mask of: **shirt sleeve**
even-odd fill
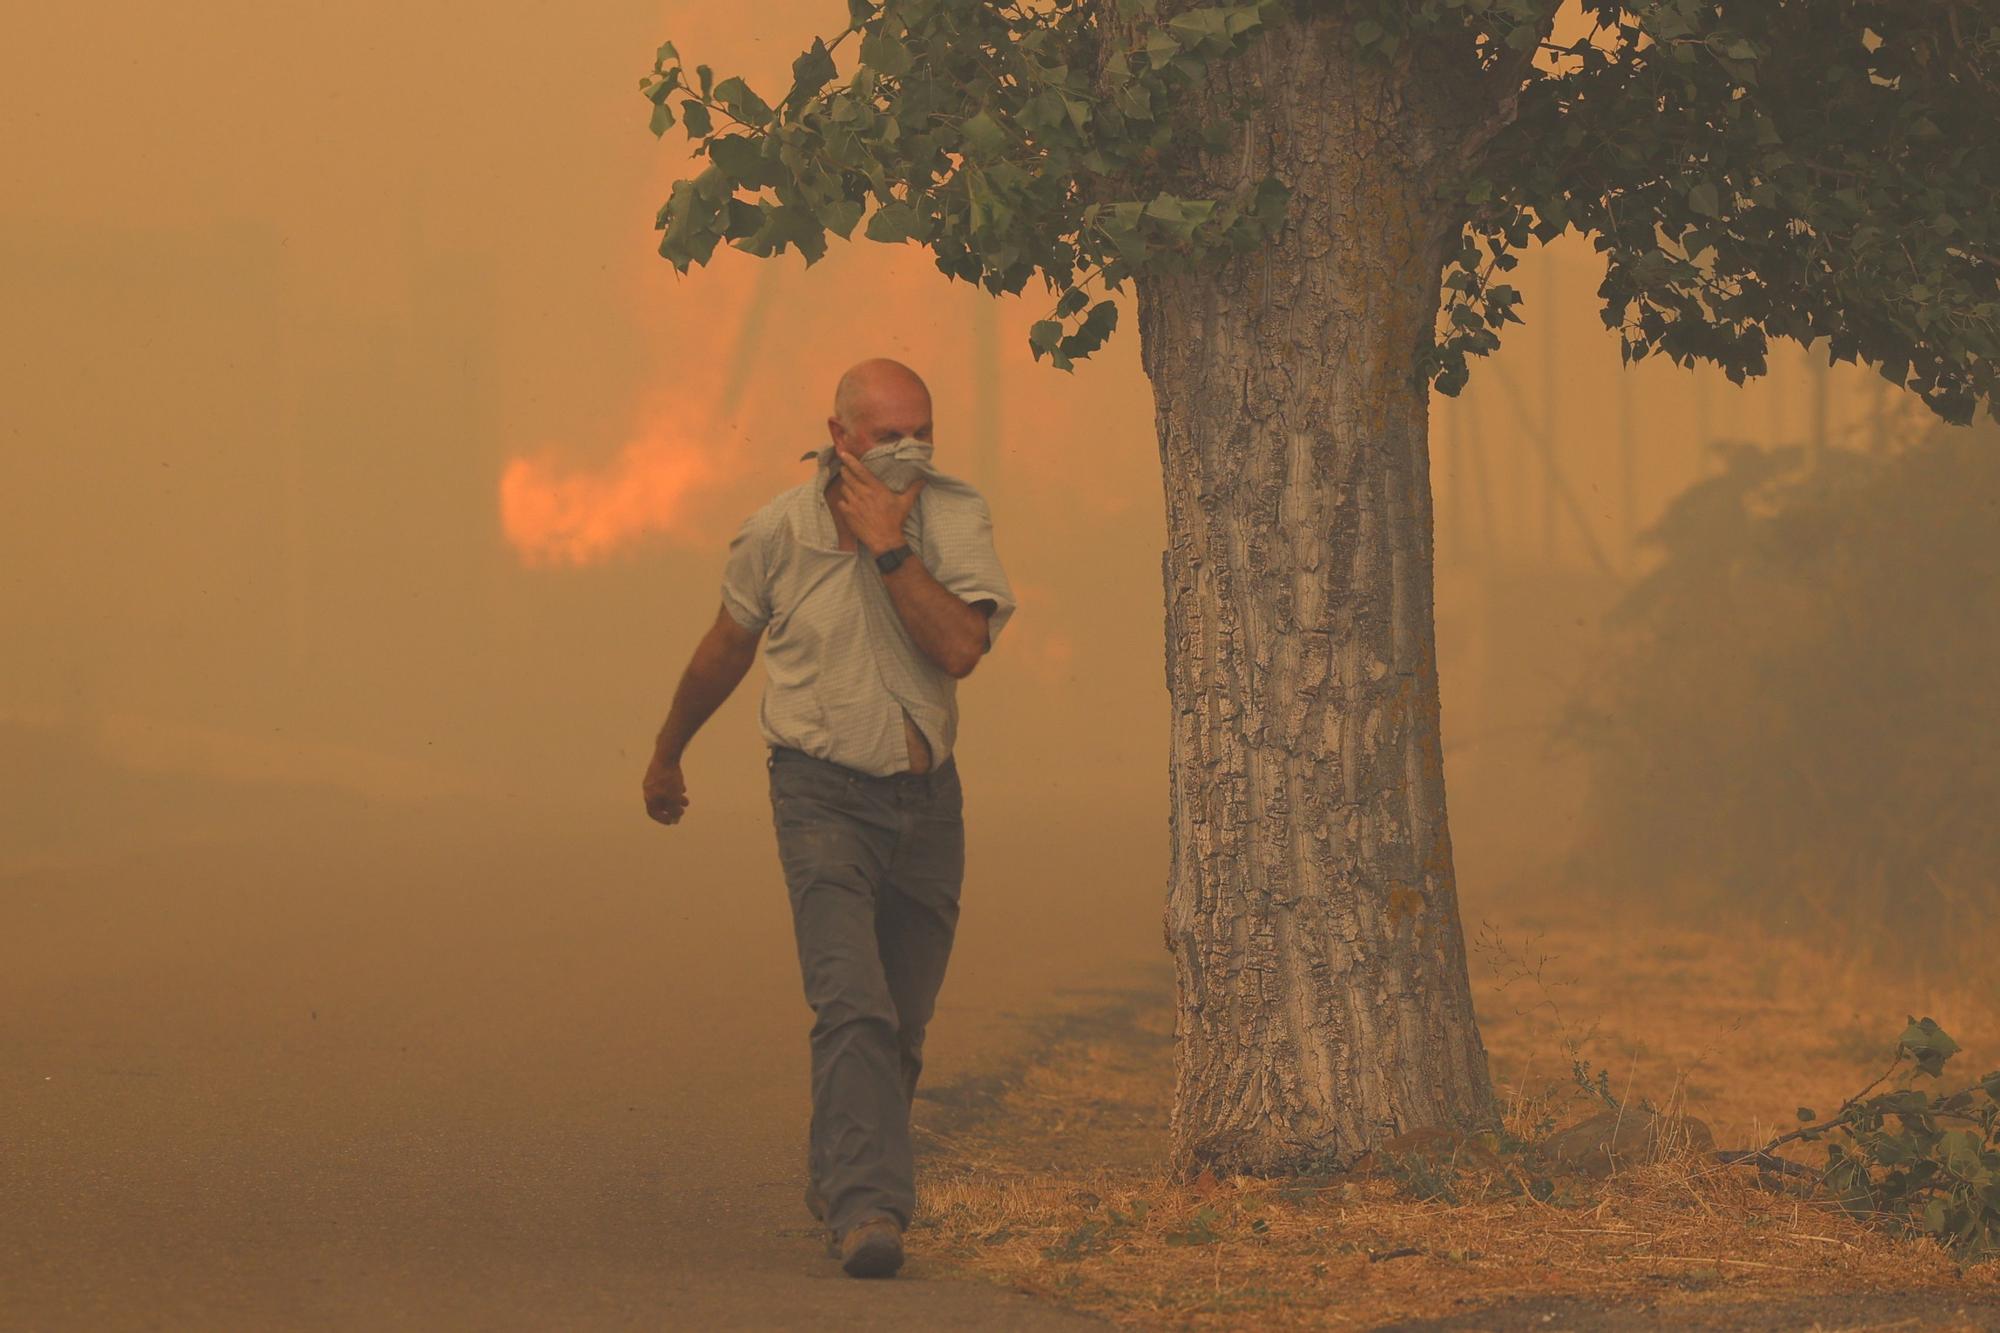
[[[752,632],[761,631],[771,618],[769,545],[767,528],[761,511],[747,518],[730,541],[721,584],[722,601],[726,610],[739,625]]]
[[[926,568],[940,584],[969,604],[991,599],[996,605],[987,619],[987,638],[989,650],[1016,609],[1016,601],[994,545],[990,511],[983,497],[972,496],[964,503],[927,515],[924,534]]]

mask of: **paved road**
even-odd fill
[[[919,1251],[892,1283],[845,1280],[817,1246],[799,1199],[808,1029],[766,810],[717,815],[669,831],[635,816],[536,828],[533,811],[468,807],[417,813],[335,801],[261,832],[33,869],[0,881],[0,1326],[10,1329],[1059,1328],[1086,1324],[991,1287],[945,1281]],[[1152,959],[1164,854],[1147,819],[1114,848],[1099,829],[1042,829],[1032,841],[978,816],[973,824],[961,943],[939,1007],[927,1077],[949,1080],[1004,1054],[1024,1015],[1058,1001],[1060,987],[1115,981],[1122,959]]]

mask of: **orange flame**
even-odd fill
[[[555,449],[508,461],[500,478],[501,519],[505,537],[528,565],[587,564],[650,532],[674,530],[690,511],[693,494],[716,481],[721,472],[711,452],[688,432],[660,424],[624,446],[610,466],[594,469],[568,467]]]

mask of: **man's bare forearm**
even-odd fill
[[[705,639],[697,647],[680,680],[667,718],[656,738],[655,756],[665,763],[679,763],[687,745],[701,726],[728,697],[752,665],[755,655],[739,655],[719,649],[713,641]]]
[[[932,662],[955,678],[967,674],[986,649],[986,618],[977,610],[940,584],[914,553],[883,577],[899,616],[914,641]]]

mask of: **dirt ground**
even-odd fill
[[[1996,1266],[1960,1274],[1930,1245],[1896,1241],[1742,1181],[1665,1170],[1551,1200],[1413,1201],[1391,1179],[1288,1191],[1284,1182],[1167,1183],[1159,1176],[1172,1068],[1170,981],[1157,947],[1157,823],[982,824],[918,1116],[926,1148],[922,1209],[905,1275],[886,1285],[838,1279],[799,1204],[809,1024],[766,818],[712,818],[663,840],[636,818],[559,825],[526,808],[388,810],[322,799],[210,841],[145,843],[0,874],[9,919],[0,946],[0,1329],[159,1328],[1058,1328],[1105,1320],[1145,1327],[2000,1328]],[[1470,925],[1477,1004],[1513,1120],[1588,1109],[1570,1063],[1580,1057],[1629,1099],[1680,1100],[1727,1144],[1759,1141],[1803,1103],[1829,1105],[1875,1076],[1907,1014],[1935,1016],[1983,1072],[2000,1052],[2000,1028],[1969,993],[1876,975],[1781,942],[1659,929],[1556,906]]]
[[[1312,1184],[1242,1179],[1172,1182],[1164,1173],[1172,1073],[1171,975],[1163,965],[1141,986],[1105,990],[1043,1025],[1026,1058],[978,1084],[935,1090],[922,1115],[932,1159],[925,1213],[939,1252],[968,1273],[1138,1326],[1448,1329],[2000,1329],[2000,1261],[1960,1269],[1928,1239],[1896,1239],[1826,1206],[1759,1187],[1753,1173],[1687,1158],[1622,1172],[1606,1182],[1565,1182],[1549,1201],[1474,1193],[1420,1199],[1422,1180],[1366,1178]],[[2000,1062],[2000,1022],[1980,990],[1826,957],[1797,942],[1739,930],[1722,937],[1641,918],[1615,919],[1555,907],[1469,923],[1476,1004],[1510,1129],[1572,1123],[1599,1109],[1598,1074],[1624,1103],[1647,1102],[1701,1118],[1724,1148],[1760,1144],[1796,1124],[1798,1106],[1833,1107],[1883,1071],[1908,1015],[1931,1015],[1965,1048],[1950,1073],[1975,1077]],[[1818,1150],[1795,1144],[1794,1161],[1815,1164]]]

